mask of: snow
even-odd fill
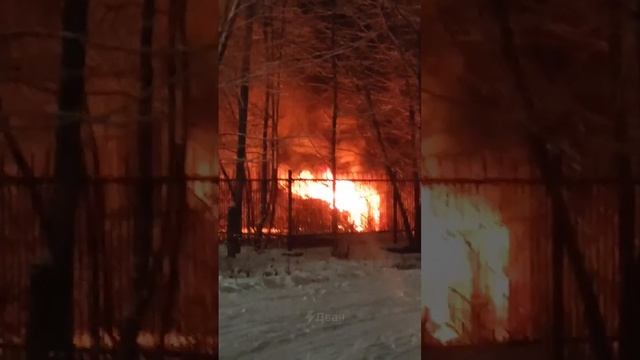
[[[430,360],[510,360],[514,359],[521,360],[533,360],[548,359],[552,358],[551,354],[546,350],[542,343],[515,343],[513,344],[496,344],[486,345],[464,346],[437,347],[424,350],[424,357]],[[580,356],[573,355],[569,352],[565,358],[568,359],[585,359],[584,353]]]
[[[220,262],[219,353],[221,359],[420,359],[420,256],[392,254],[368,244],[366,251],[361,251],[359,260],[357,251],[350,251],[352,259],[346,260],[331,257],[329,248],[304,249],[294,256],[285,256],[286,250],[271,249],[258,253],[246,247],[236,259],[225,258],[226,251],[222,248]]]

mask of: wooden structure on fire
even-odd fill
[[[291,203],[289,203],[289,193],[295,184],[304,183],[324,184],[329,188],[330,181],[325,179],[308,179],[294,176],[292,178],[264,179],[246,178],[243,206],[243,230],[246,238],[255,238],[260,229],[268,237],[275,239],[288,236],[290,233],[299,237],[332,235],[331,218],[332,213],[328,202],[318,199],[301,197],[296,194],[292,195]],[[416,210],[418,205],[415,200],[416,179],[395,179],[398,189],[398,194],[394,193],[391,180],[383,174],[347,174],[338,176],[339,181],[347,181],[359,186],[375,189],[380,198],[380,216],[378,224],[374,224],[371,216],[367,216],[363,229],[355,229],[347,214],[343,212],[338,214],[338,233],[345,234],[359,232],[363,233],[382,232],[394,234],[401,238],[406,230],[402,223],[399,207],[399,201],[404,205],[411,232],[416,230]],[[223,179],[220,186],[218,228],[223,232],[227,230],[227,212],[232,202],[231,184],[235,183],[235,179]],[[264,183],[269,190],[267,218],[261,223],[261,188]],[[301,240],[307,242],[312,239]]]

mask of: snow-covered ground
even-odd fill
[[[236,259],[225,258],[226,251],[221,248],[220,268],[219,351],[220,359],[400,359],[411,360],[420,358],[420,256],[392,254],[368,244],[366,251],[350,251],[352,258],[367,253],[358,260],[344,260],[331,257],[329,248],[304,249],[296,256],[285,256],[286,250],[272,249],[259,253],[246,247]]]

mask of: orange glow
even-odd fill
[[[423,187],[422,202],[424,236],[423,245],[423,272],[424,279],[423,304],[429,309],[429,323],[426,330],[437,340],[444,344],[459,341],[473,341],[475,337],[489,337],[496,341],[505,340],[507,336],[507,327],[509,284],[507,269],[509,253],[509,231],[502,221],[500,215],[492,209],[480,198],[453,194],[449,191],[435,190]]]
[[[261,230],[261,234],[278,234],[282,232],[282,230],[277,228],[272,228],[264,227],[259,230]],[[257,227],[248,228],[243,226],[242,231],[243,234],[257,233]]]
[[[378,229],[380,221],[380,204],[381,202],[379,193],[372,187],[346,180],[336,180],[336,197],[335,206],[339,211],[346,212],[351,223],[357,231],[374,230]],[[333,209],[333,173],[328,169],[318,176],[308,170],[304,170],[299,173],[297,179],[324,179],[327,181],[294,181],[292,184],[292,193],[296,196],[303,199],[316,199],[324,201],[328,204],[330,209]]]

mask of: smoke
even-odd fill
[[[294,170],[306,169],[323,170],[331,167],[332,113],[332,104],[317,93],[301,88],[290,87],[281,95],[281,115],[279,127],[279,161],[283,169],[290,168]],[[366,171],[364,155],[365,144],[361,135],[357,133],[357,119],[341,114],[338,120],[337,159],[338,173],[359,172]]]

